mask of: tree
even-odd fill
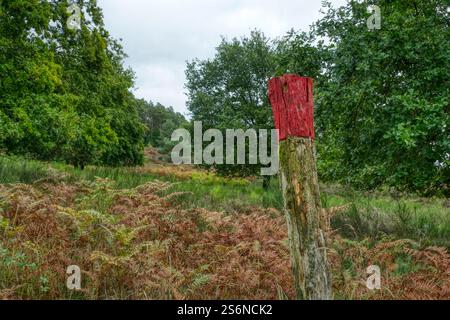
[[[197,59],[187,64],[187,70],[188,108],[192,115],[192,121],[202,121],[204,130],[212,128],[221,130],[232,129],[273,129],[273,123],[270,106],[267,96],[267,82],[275,72],[274,50],[273,45],[261,32],[253,31],[250,36],[239,39],[235,38],[230,41],[223,38],[213,59],[201,61]],[[215,165],[219,173],[227,175],[250,175],[258,173],[261,166],[255,165],[235,166]]]
[[[253,32],[250,36],[230,41],[222,40],[213,59],[203,61],[195,60],[187,65],[188,106],[195,120],[202,121],[205,128],[273,128],[266,95],[266,84],[269,77],[289,73],[315,78],[316,122],[319,173],[323,179],[338,181],[361,188],[371,189],[386,185],[401,190],[418,191],[427,194],[448,194],[450,181],[449,88],[449,35],[448,2],[444,0],[400,0],[396,1],[380,0],[375,3],[381,8],[382,22],[380,30],[368,30],[367,21],[371,14],[367,10],[372,1],[350,1],[344,6],[335,10],[329,2],[324,4],[325,16],[316,23],[309,33],[291,31],[281,39],[270,41],[260,32]],[[220,173],[246,175],[255,173],[258,168],[246,165],[239,167],[218,167]]]
[[[368,31],[366,21],[370,16],[367,12],[368,2],[351,1],[345,6],[335,10],[327,3],[327,14],[316,24],[316,36],[329,39],[326,50],[326,81],[319,84],[317,96],[319,131],[323,132],[319,156],[322,163],[321,170],[324,178],[336,179],[366,188],[374,188],[384,184],[401,189],[416,190],[430,193],[443,192],[448,194],[450,141],[448,126],[450,122],[449,111],[449,64],[450,56],[448,2],[443,0],[403,0],[395,1],[381,0],[376,2],[382,12],[382,25],[380,30]]]
[[[175,145],[171,140],[172,133],[179,128],[183,128],[188,126],[188,122],[183,115],[177,112],[176,113],[172,107],[167,108],[159,103],[148,102],[142,99],[137,100],[138,109],[141,121],[145,124],[147,128],[145,136],[145,144],[157,148],[164,153],[169,153]]]
[[[101,10],[94,0],[76,1],[81,10],[81,30],[69,30],[66,23],[69,16],[67,1],[59,0],[46,1],[40,0],[23,1],[19,0],[6,0],[1,3],[0,20],[0,70],[2,75],[0,85],[0,147],[11,153],[22,154],[45,160],[65,160],[80,167],[90,164],[101,163],[111,165],[138,164],[143,162],[143,126],[139,120],[133,97],[130,91],[133,85],[133,73],[123,68],[124,53],[119,43],[110,37],[104,26]]]

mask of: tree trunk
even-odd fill
[[[263,179],[263,187],[264,191],[268,191],[270,187],[271,177],[272,176],[264,176]]]

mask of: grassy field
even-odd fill
[[[282,200],[277,181],[273,179],[269,190],[265,191],[259,179],[227,179],[188,166],[176,167],[153,161],[140,168],[113,168],[91,167],[81,170],[59,163],[44,163],[23,158],[0,156],[0,298],[119,299],[228,299],[233,298],[254,299],[291,299],[293,295],[284,219],[281,212]],[[328,209],[332,224],[329,236],[329,258],[332,264],[335,297],[341,299],[450,299],[450,212],[448,199],[426,199],[413,196],[377,192],[364,194],[338,185],[321,185],[323,207]],[[65,288],[65,269],[72,264],[79,265],[84,272],[83,290],[75,293]],[[383,270],[383,289],[372,293],[365,286],[365,269],[372,264],[379,264]]]

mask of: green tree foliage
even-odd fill
[[[235,38],[230,41],[223,39],[221,43],[217,48],[217,53],[213,59],[201,61],[197,59],[187,64],[187,71],[188,107],[194,121],[202,121],[204,130],[215,128],[220,130],[233,129],[273,129],[272,111],[267,96],[267,82],[274,75],[275,65],[275,60],[273,43],[268,40],[261,32],[253,31],[250,36],[239,39]],[[219,173],[230,175],[243,175],[258,174],[260,166],[254,165],[215,165]]]
[[[132,165],[142,163],[144,126],[140,123],[133,95],[129,92],[133,85],[133,73],[123,68],[124,53],[120,44],[110,37],[104,26],[102,13],[95,0],[80,0],[76,2],[81,9],[81,30],[68,29],[66,22],[70,15],[67,11],[69,1],[57,0],[3,0],[0,9],[0,147],[11,153],[25,154],[42,160],[65,160],[77,166],[83,167],[87,164],[98,163],[113,165]]]
[[[309,33],[290,31],[286,36],[271,42],[258,32],[253,32],[250,37],[229,42],[224,40],[218,47],[216,55],[212,60],[190,62],[187,67],[187,88],[189,92],[189,108],[195,120],[203,121],[207,127],[224,128],[257,128],[272,127],[272,118],[266,95],[267,81],[271,76],[293,73],[315,78],[316,126],[318,142],[319,172],[324,179],[348,183],[361,188],[370,189],[385,185],[404,190],[411,190],[432,194],[448,194],[450,181],[449,88],[450,33],[447,0],[381,0],[375,2],[382,10],[382,29],[370,31],[367,26],[368,8],[374,2],[362,1],[349,1],[345,6],[335,9],[328,2],[324,3],[325,16],[314,25]],[[255,171],[248,167],[236,169],[238,173],[251,173]]]
[[[171,140],[172,133],[179,128],[187,128],[189,123],[182,114],[175,112],[172,107],[166,107],[158,103],[148,102],[141,99],[136,101],[137,103],[141,122],[146,125],[145,144],[157,148],[164,153],[169,153],[173,148],[175,144]]]
[[[322,161],[321,171],[324,177],[349,182],[364,188],[372,188],[384,184],[402,189],[417,190],[431,193],[448,192],[450,142],[448,126],[450,122],[449,110],[450,32],[449,28],[448,1],[442,0],[380,0],[375,3],[381,8],[382,26],[380,30],[370,31],[366,25],[368,2],[351,1],[344,7],[335,10],[329,5],[325,16],[317,24],[316,35],[330,40],[324,55],[327,59],[326,80],[318,88],[318,107],[317,114],[323,139],[320,154]]]

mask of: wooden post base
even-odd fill
[[[331,283],[331,274],[327,261],[325,232],[327,228],[327,218],[321,208],[320,195],[316,167],[315,143],[311,138],[289,137],[285,140],[280,142],[280,175],[281,185],[284,201],[284,212],[286,216],[289,230],[289,238],[293,271],[297,298],[303,300],[332,300]]]

